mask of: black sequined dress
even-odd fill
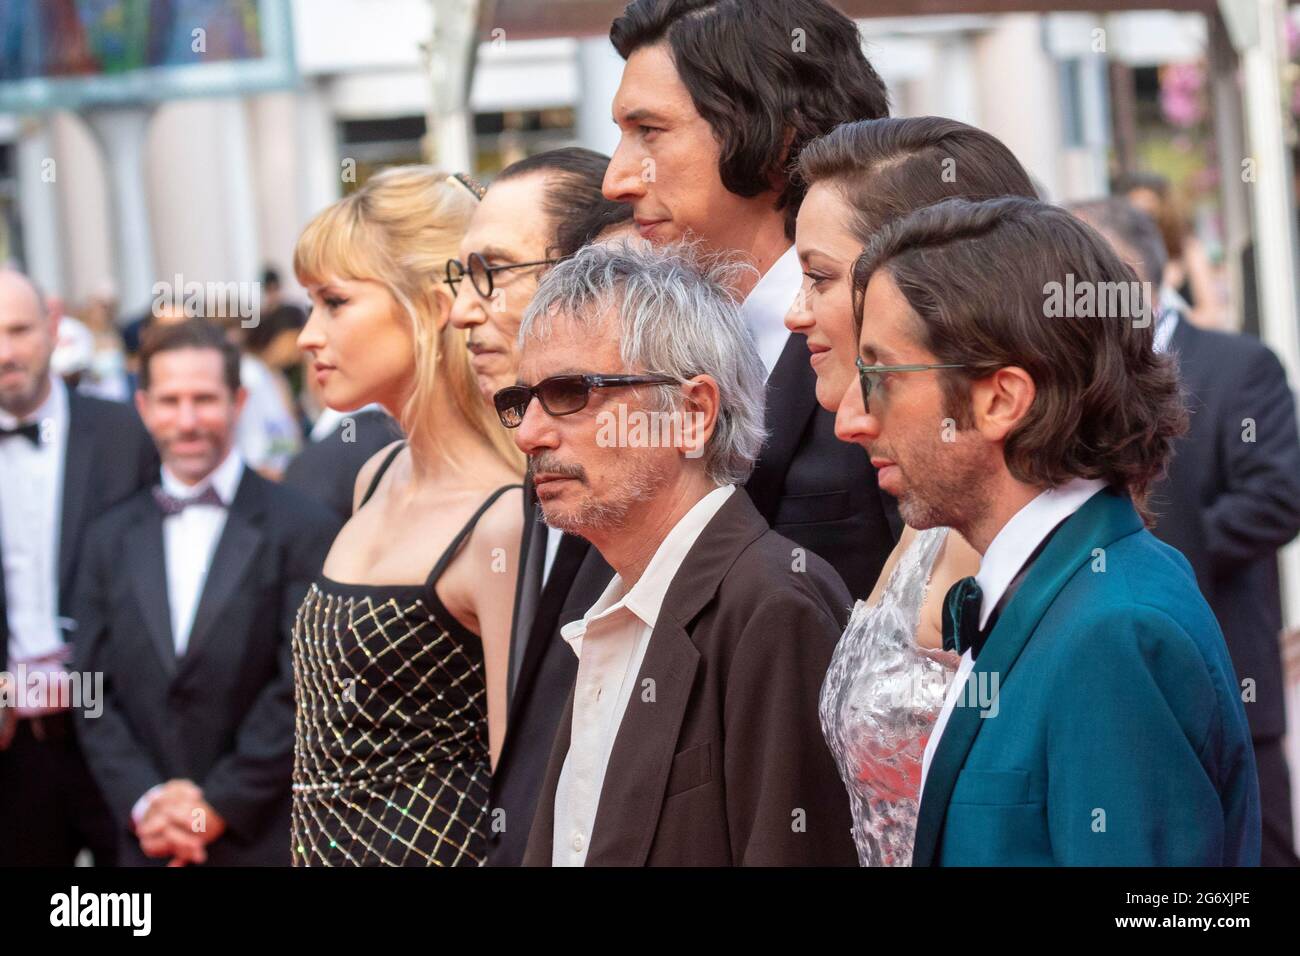
[[[484,663],[481,641],[449,614],[435,592],[435,584],[480,517],[509,486],[494,493],[454,539],[423,585],[382,586],[343,584],[321,576],[310,588],[297,614],[293,648],[297,708],[292,803],[292,858],[295,865],[475,866],[484,862],[490,779]]]

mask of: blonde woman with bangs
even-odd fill
[[[521,458],[477,387],[464,338],[447,320],[453,296],[443,280],[481,192],[468,178],[413,166],[387,170],[315,217],[299,238],[293,266],[314,307],[298,343],[309,355],[326,404],[342,412],[378,402],[400,422],[408,438],[377,453],[358,475],[353,516],[343,528],[298,611],[293,645],[297,707],[292,815],[293,858],[296,865],[480,865],[484,859],[490,774],[504,735],[506,672],[518,547],[522,531]]]

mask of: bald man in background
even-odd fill
[[[117,846],[109,812],[86,766],[74,734],[71,706],[95,712],[93,681],[83,681],[80,699],[64,691],[73,686],[64,680],[77,623],[68,615],[85,528],[113,505],[156,481],[159,458],[133,408],[77,394],[51,375],[51,357],[57,341],[59,316],[48,311],[42,296],[26,275],[0,268],[0,499],[0,683],[0,798],[0,866],[71,865],[82,849],[89,848],[97,865],[113,865]]]

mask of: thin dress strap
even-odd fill
[[[502,494],[513,489],[522,488],[522,484],[510,484],[497,489],[487,498],[453,540],[436,563],[426,582],[426,588],[432,589],[443,572],[462,546],[473,530],[477,522]]]
[[[355,510],[359,511],[369,501],[376,491],[384,475],[397,456],[406,446],[406,441],[398,443],[383,461],[374,475],[366,492]]]

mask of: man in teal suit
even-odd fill
[[[945,601],[944,642],[961,660],[926,751],[913,865],[1254,865],[1261,854],[1258,783],[1239,685],[1217,624],[1186,560],[1144,529],[1144,499],[1186,423],[1173,367],[1152,349],[1152,317],[1135,275],[1100,236],[1061,209],[1022,198],[977,203],[954,199],[915,213],[883,230],[854,267],[861,318],[860,396],[851,391],[840,410],[841,432],[854,426],[866,440],[882,488],[897,496],[904,519],[915,528],[952,526],[983,555],[979,574],[954,584]]]

